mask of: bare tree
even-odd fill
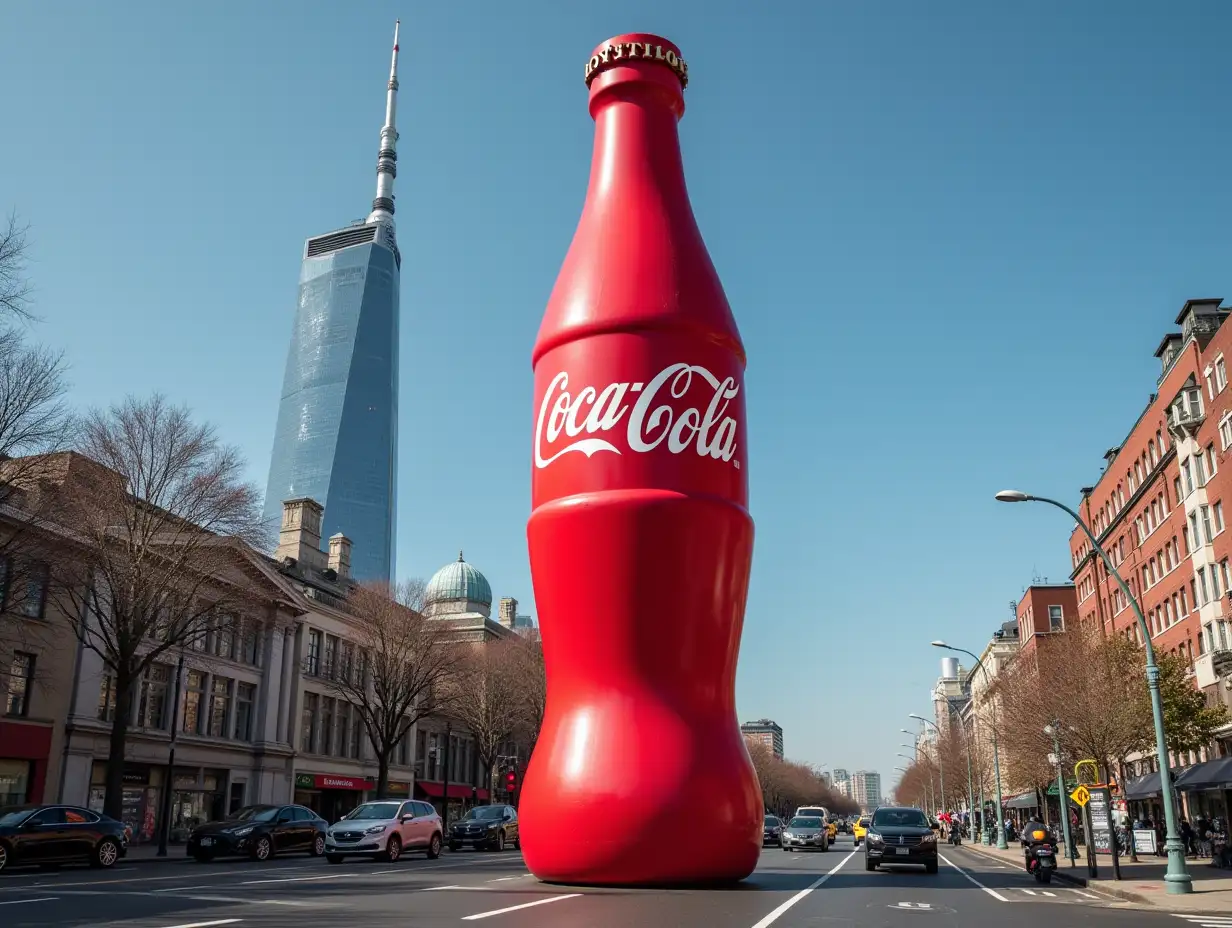
[[[522,682],[523,711],[517,735],[519,739],[528,749],[527,756],[534,750],[545,717],[547,688],[543,650],[541,642],[527,638],[518,638],[510,641],[513,660],[517,662]]]
[[[858,812],[858,804],[833,790],[817,770],[808,764],[779,758],[768,745],[756,740],[746,738],[746,746],[762,791],[764,808],[782,817],[790,816],[793,810],[803,805],[820,804],[835,814],[842,815]]]
[[[29,320],[33,319],[31,308],[32,287],[26,274],[27,235],[28,225],[20,223],[14,212],[9,214],[6,224],[0,230],[0,323],[6,319]]]
[[[243,480],[244,462],[236,450],[221,443],[212,426],[194,423],[188,410],[156,396],[147,400],[129,399],[108,409],[91,411],[83,420],[80,445],[83,454],[70,456],[69,475],[58,496],[54,516],[66,533],[50,572],[51,589],[83,646],[101,656],[112,687],[115,710],[110,736],[104,812],[119,819],[121,813],[123,761],[134,693],[142,673],[169,650],[201,647],[209,635],[230,634],[255,604],[250,589],[221,577],[245,544],[260,545],[263,538],[259,491]]]
[[[378,584],[358,586],[348,598],[347,609],[352,613],[352,640],[346,647],[358,649],[356,655],[344,650],[336,668],[330,668],[329,686],[338,696],[355,707],[373,745],[378,765],[377,796],[384,799],[388,792],[390,760],[398,744],[419,720],[441,709],[447,682],[459,663],[459,647],[451,642],[449,624],[423,616],[425,583],[421,580],[410,580],[394,587]]]
[[[502,746],[516,735],[525,722],[526,716],[525,680],[522,673],[522,661],[518,652],[519,641],[497,640],[469,646],[464,651],[457,670],[451,679],[449,715],[467,728],[473,737],[477,754],[484,768],[490,794],[495,791],[494,766]]]

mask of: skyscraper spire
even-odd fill
[[[395,210],[393,192],[393,183],[396,176],[396,144],[398,137],[396,126],[396,113],[398,82],[397,71],[400,21],[396,21],[390,73],[387,92],[385,121],[380,134],[381,143],[377,162],[377,195],[372,204],[373,210],[367,219],[367,223],[385,222],[392,223]]]

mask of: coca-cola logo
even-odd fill
[[[629,450],[642,454],[663,446],[674,455],[691,449],[699,456],[741,465],[733,460],[736,450],[737,419],[725,413],[741,389],[733,376],[721,380],[703,366],[678,363],[667,366],[648,382],[613,382],[600,389],[588,384],[574,394],[569,392],[569,373],[562,371],[551,380],[541,400],[536,426],[534,453],[536,468],[544,468],[569,452],[580,452],[588,458],[599,452],[623,453],[611,441],[597,436],[611,432],[623,423]],[[696,384],[705,384],[706,403],[679,407],[671,401],[684,399]],[[567,441],[563,446],[556,446],[562,434]],[[696,395],[701,398],[704,390],[699,386]]]

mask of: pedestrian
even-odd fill
[[[1194,841],[1195,837],[1195,833],[1187,819],[1182,818],[1181,823],[1181,838],[1186,855],[1191,856],[1195,855]]]
[[[1156,855],[1161,857],[1166,856],[1166,850],[1164,846],[1166,835],[1165,823],[1161,820],[1157,820],[1154,827],[1156,832],[1157,844]]]

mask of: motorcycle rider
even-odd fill
[[[1023,827],[1020,833],[1024,856],[1024,862],[1027,872],[1031,872],[1034,848],[1039,844],[1052,843],[1047,827],[1036,819],[1032,817]]]

